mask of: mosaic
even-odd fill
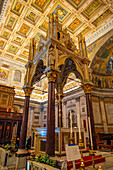
[[[75,32],[83,23],[77,18],[68,26],[68,28],[71,32]]]
[[[33,0],[33,1],[32,5],[42,12],[44,12],[44,11],[51,1],[52,0]]]
[[[86,1],[84,0],[66,0],[69,2],[76,8],[78,8]]]
[[[42,30],[47,31],[48,29],[48,22],[46,21],[44,21],[40,27]]]
[[[102,4],[100,1],[101,0],[94,0],[96,1],[92,1],[94,2],[90,5],[89,6],[83,13],[85,16],[89,18],[90,17],[99,9]]]
[[[99,24],[100,23],[107,17],[111,14],[112,14],[110,10],[109,9],[106,11],[96,19],[93,23],[95,26],[98,26]]]
[[[23,23],[20,28],[19,31],[19,33],[23,34],[25,37],[29,32],[31,28],[29,27],[31,26],[26,25],[28,24]]]
[[[18,15],[20,15],[24,7],[24,5],[18,1],[16,0],[15,0],[13,5],[11,11],[17,14]]]

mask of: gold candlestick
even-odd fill
[[[89,155],[93,156],[92,157],[92,161],[93,169],[95,170],[95,166],[94,157],[96,152],[93,150],[93,146],[91,146],[91,151],[90,149]]]
[[[82,149],[84,145],[84,143],[82,143],[82,139],[79,139],[79,145],[81,157],[81,161],[79,162],[81,162],[80,166],[80,170],[84,170],[85,168],[85,166],[83,158],[83,154]]]

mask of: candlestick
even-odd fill
[[[81,139],[81,125],[80,116],[80,112],[78,115],[78,122],[79,134],[79,139]]]
[[[89,125],[90,132],[90,136],[91,146],[93,146],[92,135],[91,128],[90,117],[88,117]]]

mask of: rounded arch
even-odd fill
[[[105,38],[102,38],[102,39],[98,44],[92,53],[89,58],[91,62],[90,65],[91,68],[95,60],[96,56],[97,54],[98,56],[98,53],[103,46],[105,46],[105,48],[108,42],[113,36],[113,30],[112,30],[103,37]]]

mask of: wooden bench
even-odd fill
[[[112,140],[110,145],[108,145],[106,140],[101,140],[99,141],[98,141],[97,145],[99,148],[100,150],[101,148],[101,147],[110,149],[111,152],[113,148],[113,142]]]

